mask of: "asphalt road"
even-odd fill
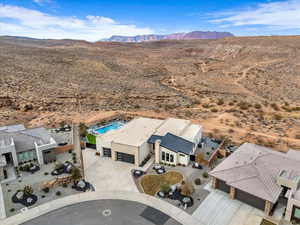
[[[76,204],[56,210],[24,223],[21,225],[181,225],[179,223],[165,214],[157,210],[140,203],[130,201],[118,200],[96,200]]]

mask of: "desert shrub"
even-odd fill
[[[192,183],[191,182],[185,181],[181,186],[181,194],[187,196],[191,196],[195,190],[194,191],[194,187]]]
[[[202,107],[205,108],[210,108],[212,106],[208,104],[203,104]]]
[[[282,118],[283,117],[279,114],[276,114],[272,117],[276,120],[281,120]]]
[[[95,154],[96,156],[100,156],[100,152],[97,151]]]
[[[248,110],[250,106],[250,104],[246,102],[240,102],[238,105],[241,110]]]
[[[271,106],[274,110],[278,111],[279,109],[279,108],[276,103],[272,103]]]
[[[33,188],[31,186],[27,185],[26,185],[23,190],[24,194],[27,195],[31,195],[33,192]]]
[[[233,102],[229,102],[228,105],[230,106],[232,106],[236,103]]]
[[[46,187],[41,190],[45,193],[48,193],[50,190],[50,188],[48,187]]]
[[[228,131],[230,133],[234,133],[234,130],[230,128]]]
[[[261,109],[262,106],[260,104],[256,104],[253,106],[257,109]]]
[[[223,105],[224,104],[224,100],[222,99],[218,99],[217,104],[218,105]]]
[[[207,172],[203,172],[202,176],[205,178],[208,178],[209,176]]]
[[[212,112],[216,113],[217,112],[219,111],[215,108],[212,108],[211,111]]]
[[[300,139],[300,134],[296,134],[295,137],[296,139]]]
[[[194,181],[195,184],[197,185],[201,185],[201,179],[200,178],[196,178]]]

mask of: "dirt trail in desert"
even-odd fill
[[[263,65],[271,64],[272,63],[282,61],[281,59],[276,59],[272,60],[269,60],[257,63],[254,64],[254,65],[247,68],[241,71],[242,73],[243,74],[232,83],[240,87],[241,89],[241,93],[245,93],[250,96],[253,96],[258,99],[262,101],[266,100],[265,99],[259,96],[255,93],[251,91],[245,87],[241,84],[239,82],[246,78],[247,75],[249,71]]]

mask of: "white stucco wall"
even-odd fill
[[[151,145],[146,142],[142,144],[139,148],[139,164],[145,159],[150,152],[152,147]]]
[[[178,160],[178,164],[185,165],[186,167],[189,163],[189,156],[182,153],[177,153]]]
[[[55,148],[56,146],[57,148],[57,144],[56,142],[52,137],[49,144],[39,145],[36,143],[35,144],[35,148],[38,161],[40,165],[43,165],[44,163],[43,155],[43,151]]]
[[[96,149],[99,153],[100,151],[100,155],[103,156],[103,148],[107,148],[111,149],[112,147],[111,141],[104,141],[102,137],[101,139],[101,136],[97,136],[96,139]]]

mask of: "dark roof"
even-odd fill
[[[158,140],[162,140],[162,136],[157,135],[153,135],[148,139],[147,143],[152,144],[153,144]]]
[[[161,144],[159,144],[163,147],[175,152],[180,152],[186,154],[191,154],[193,151],[194,143],[191,142],[185,139],[175,135],[168,133],[162,138]]]

